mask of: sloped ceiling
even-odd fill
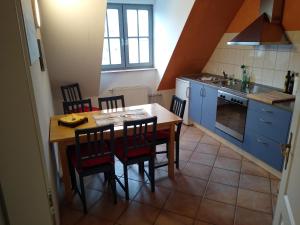
[[[215,1],[207,0],[196,0],[189,16],[173,53],[163,77],[158,87],[158,90],[165,90],[174,88],[176,77],[188,74],[200,73],[206,64],[222,36],[226,31],[229,25],[244,1],[245,0],[213,0]]]

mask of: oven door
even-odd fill
[[[245,125],[246,121],[247,110],[247,106],[232,102],[224,99],[220,97],[218,97],[217,109],[216,124],[216,128],[237,139],[242,142],[244,138]]]

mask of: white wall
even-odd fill
[[[86,1],[76,0],[41,0],[41,21],[42,23],[41,30],[44,41],[45,52],[47,59],[49,72],[56,109],[61,109],[61,100],[62,98],[60,88],[61,85],[78,82],[80,85],[83,97],[97,96],[99,92],[100,72],[101,68],[104,27],[104,22],[106,7],[106,0],[90,0]]]
[[[145,0],[137,2],[146,4],[154,2],[153,8],[154,26],[154,62],[155,70],[116,72],[101,72],[100,91],[99,95],[106,95],[107,91],[116,87],[141,85],[149,87],[149,94],[157,93],[157,87],[164,73],[181,33],[195,0],[187,0],[183,1],[179,0]],[[171,91],[158,92],[162,94],[162,98],[161,102],[165,107],[169,107],[171,94],[174,94],[174,90],[169,90]],[[108,2],[131,3],[138,1],[130,0],[108,0]]]
[[[236,78],[241,79],[241,70],[240,66],[243,64],[248,65],[251,76],[251,80],[257,83],[263,84],[280,88],[284,88],[284,80],[288,70],[300,72],[300,31],[288,31],[287,33],[294,46],[291,46],[250,46],[229,46],[225,43],[232,39],[237,33],[225,33],[203,71],[206,72],[221,75],[223,70],[227,73],[234,74]]]
[[[25,35],[20,7],[20,1],[5,0],[1,2],[0,13],[4,16],[5,20],[0,20],[0,25],[3,32],[0,38],[1,49],[0,56],[1,65],[0,70],[2,75],[0,85],[0,95],[3,96],[2,103],[5,107],[1,108],[1,116],[3,119],[1,123],[1,145],[0,172],[1,182],[10,223],[14,225],[51,225],[52,223],[47,194],[46,175],[44,168],[44,164],[43,151],[49,150],[44,147],[48,140],[46,137],[48,132],[49,116],[52,112],[51,97],[47,75],[40,72],[38,60],[30,67]],[[34,93],[32,79],[36,79],[38,93]],[[37,110],[37,105],[42,108]],[[40,93],[42,96],[35,96]],[[26,3],[30,4],[30,0]]]

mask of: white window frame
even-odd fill
[[[104,40],[108,40],[108,44],[110,45],[110,40],[116,38],[120,38],[121,60],[121,64],[114,64],[102,65],[102,71],[116,70],[120,70],[149,68],[153,68],[153,9],[152,5],[130,4],[123,4],[107,3],[107,9],[117,9],[119,13],[119,25],[120,37],[109,37],[109,34],[108,23],[105,25],[107,30],[107,35],[108,37],[104,37]],[[148,22],[149,32],[149,36],[145,37],[149,39],[149,63],[129,63],[129,51],[128,44],[127,23],[127,19],[126,10],[128,9],[139,9],[148,11],[149,18]],[[138,34],[138,36],[130,38],[137,38],[139,43],[139,38],[146,38]],[[110,57],[110,51],[109,54],[109,60],[111,60]],[[106,14],[106,20],[107,18],[107,12]]]

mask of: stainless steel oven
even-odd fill
[[[243,141],[246,121],[248,103],[248,99],[231,93],[219,90],[218,93],[217,114],[216,119],[216,128],[237,139],[240,141]]]

